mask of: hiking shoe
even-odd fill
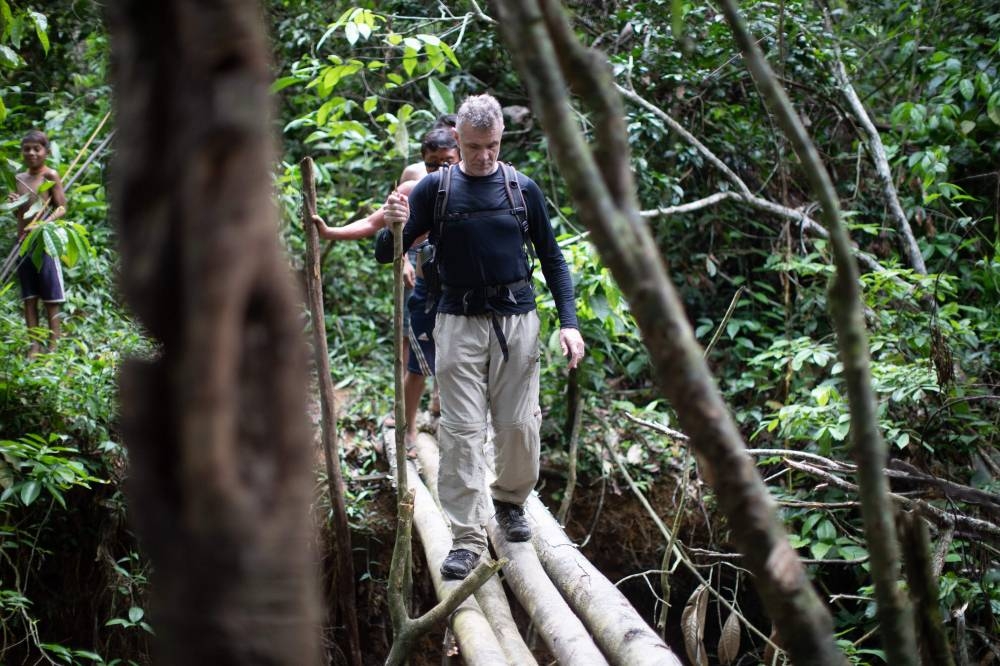
[[[524,542],[531,539],[531,530],[525,517],[523,507],[512,503],[494,500],[496,511],[495,517],[507,540],[511,542]]]
[[[479,555],[466,549],[459,548],[451,550],[442,564],[440,570],[443,577],[449,579],[454,579],[458,580],[465,579],[474,568],[479,560]]]

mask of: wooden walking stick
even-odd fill
[[[300,163],[303,192],[302,216],[306,240],[306,264],[305,279],[311,320],[314,355],[320,393],[322,436],[333,522],[336,558],[335,577],[339,611],[347,631],[349,656],[352,666],[362,666],[355,603],[356,596],[350,532],[346,514],[344,484],[340,469],[336,424],[335,394],[330,372],[323,303],[318,232],[311,218],[316,213],[316,191],[312,158],[306,157]]]

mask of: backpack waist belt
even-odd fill
[[[483,287],[465,288],[442,284],[442,291],[446,294],[462,294],[463,311],[467,314],[469,307],[469,301],[472,296],[477,295],[483,296],[485,301],[485,310],[491,315],[491,323],[503,356],[504,361],[508,360],[508,347],[506,338],[500,326],[496,311],[490,303],[490,299],[502,296],[506,297],[510,302],[516,303],[515,292],[533,283],[527,277],[510,283]]]
[[[443,293],[452,295],[457,294],[463,294],[468,296],[475,295],[483,296],[487,299],[503,296],[512,301],[514,300],[513,294],[517,291],[533,283],[527,277],[510,283],[498,285],[493,285],[482,287],[462,287],[445,284],[441,285]]]

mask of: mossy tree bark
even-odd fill
[[[559,4],[553,0],[513,0],[493,3],[516,64],[548,136],[550,149],[565,179],[582,221],[586,224],[601,255],[627,297],[651,357],[659,385],[678,412],[680,424],[703,461],[733,532],[733,538],[755,577],[756,586],[772,619],[781,629],[783,643],[796,664],[844,664],[846,660],[834,644],[831,616],[806,578],[804,567],[792,548],[765,487],[745,451],[745,445],[713,381],[654,242],[639,213],[631,172],[623,110],[605,58],[579,45]],[[569,105],[567,79],[592,113],[596,141],[592,149],[585,144]]]
[[[300,313],[287,265],[277,243],[277,215],[272,199],[271,170],[274,154],[270,125],[269,54],[257,3],[224,0],[220,2],[115,0],[106,9],[111,29],[119,147],[114,166],[113,212],[120,232],[123,292],[128,303],[159,347],[153,359],[128,361],[121,375],[122,428],[130,459],[129,510],[154,569],[151,608],[158,664],[320,664],[318,589],[310,519],[311,445],[305,412],[307,377]]]

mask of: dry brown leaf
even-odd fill
[[[723,666],[727,666],[733,662],[739,654],[741,639],[740,623],[736,613],[731,612],[723,626],[718,646],[718,659]]]
[[[702,584],[692,593],[682,613],[681,626],[688,658],[691,663],[697,666],[708,666],[707,652],[703,641],[708,602],[708,585]]]

